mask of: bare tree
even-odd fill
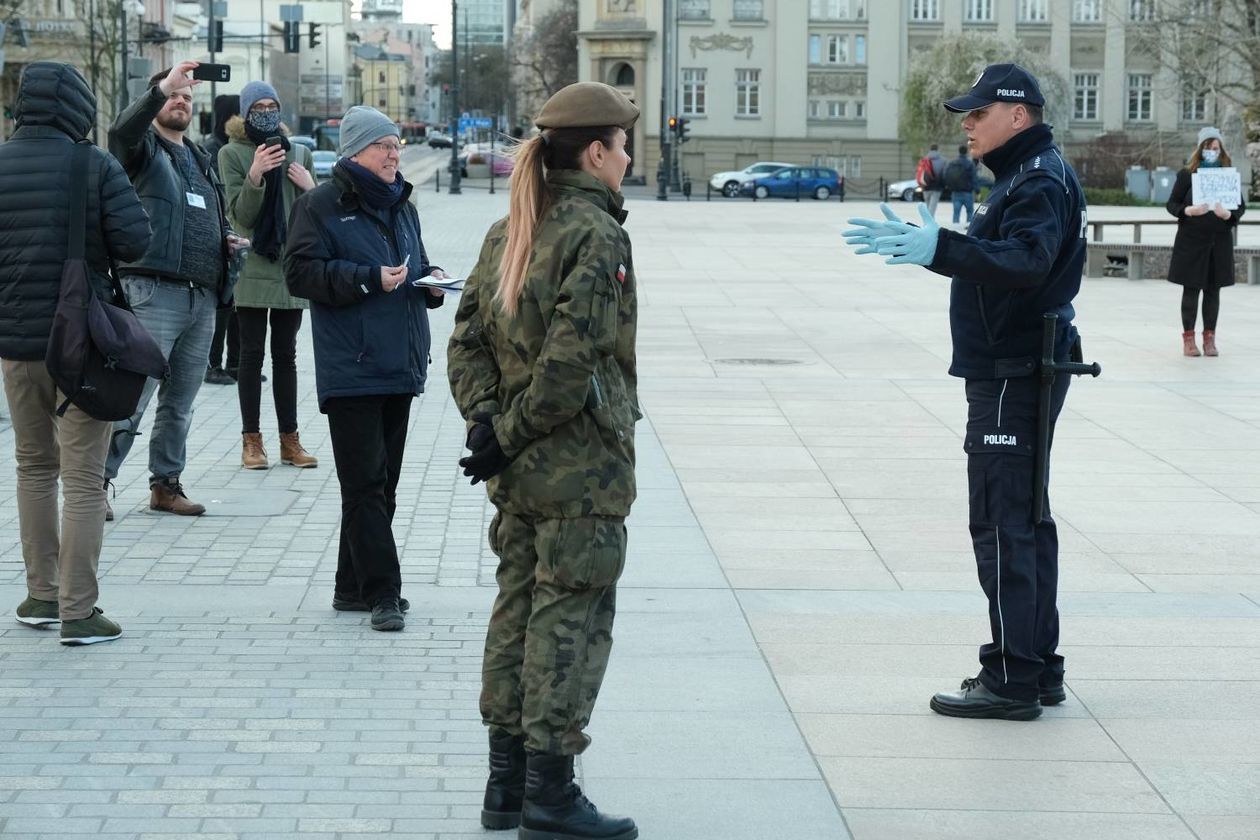
[[[524,38],[514,44],[510,60],[518,83],[516,91],[523,109],[532,109],[563,87],[578,81],[578,52],[576,32],[578,28],[578,0],[561,0],[556,7],[543,16]]]

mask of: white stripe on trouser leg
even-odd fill
[[[997,581],[997,608],[999,620],[999,639],[1003,668],[1003,685],[1009,682],[1005,652],[1005,643],[1004,622],[1001,601],[1001,560],[1000,537],[1000,528],[995,526],[996,567]]]
[[[1009,383],[1009,379],[1005,379],[999,397],[997,409],[997,427],[1001,428],[1002,406],[1005,392]]]

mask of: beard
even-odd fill
[[[164,128],[181,132],[187,130],[191,122],[191,113],[177,112],[173,112],[164,110],[157,115],[156,122]]]

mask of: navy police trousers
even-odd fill
[[[1058,546],[1056,526],[1049,516],[1035,526],[1032,508],[1038,407],[1039,378],[1035,377],[966,381],[968,417],[964,447],[968,457],[969,523],[980,583],[988,599],[992,641],[980,647],[981,682],[997,695],[1025,701],[1038,699],[1038,686],[1055,685],[1063,681],[1063,658],[1057,654],[1059,627],[1057,608]],[[1066,395],[1071,377],[1058,375],[1051,394],[1051,436]]]

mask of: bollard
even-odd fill
[[[435,191],[440,193],[441,189],[440,180],[440,170],[435,172]]]
[[[706,179],[706,201],[711,201],[712,188],[710,183]]]

